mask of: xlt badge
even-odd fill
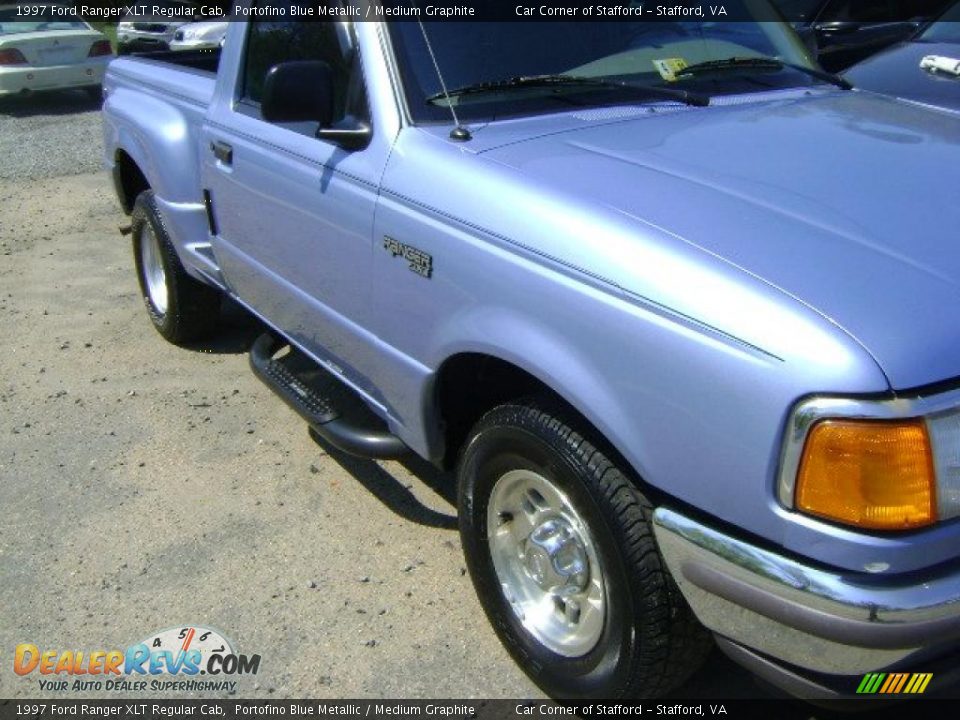
[[[430,278],[432,274],[432,256],[419,249],[401,242],[388,236],[384,236],[384,247],[393,257],[401,256],[409,263],[408,268],[419,275],[426,278]]]

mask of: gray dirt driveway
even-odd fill
[[[14,647],[26,641],[55,650],[124,648],[157,630],[188,624],[212,625],[233,640],[238,651],[263,656],[259,674],[240,679],[238,697],[539,697],[539,692],[513,664],[488,626],[464,571],[449,480],[419,463],[371,463],[331,453],[310,440],[303,423],[249,373],[245,351],[258,331],[254,323],[233,310],[216,342],[186,350],[168,345],[151,328],[140,304],[127,240],[117,230],[124,221],[105,174],[99,171],[100,114],[82,94],[0,102],[0,486],[0,697],[41,697],[36,675],[18,678],[11,670]],[[718,656],[682,694],[688,697],[743,697],[763,694],[746,674]]]

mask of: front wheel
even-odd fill
[[[472,432],[458,466],[461,539],[473,582],[488,617],[507,649],[528,675],[552,697],[573,699],[657,696],[676,687],[699,667],[711,647],[710,635],[698,623],[660,559],[651,528],[652,505],[594,443],[575,429],[575,422],[565,410],[544,410],[535,403],[501,405],[485,415]]]

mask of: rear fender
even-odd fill
[[[197,139],[190,136],[188,119],[179,109],[164,100],[120,85],[109,94],[104,106],[104,116],[107,127],[106,145],[114,162],[118,151],[125,151],[137,165],[156,194],[168,202],[182,203],[189,202],[200,203],[197,181],[200,175]]]

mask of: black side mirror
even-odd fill
[[[333,128],[334,88],[332,70],[327,63],[320,61],[288,61],[273,66],[266,75],[261,102],[261,116],[269,122],[318,122],[317,137],[334,143],[348,150],[355,150],[367,146],[373,133],[368,124],[350,117],[337,122],[337,126]]]
[[[273,66],[267,73],[264,84],[261,105],[261,115],[269,122],[298,122],[307,121],[318,122],[321,128],[330,126],[333,114],[333,79],[330,65],[321,61],[288,61]]]

